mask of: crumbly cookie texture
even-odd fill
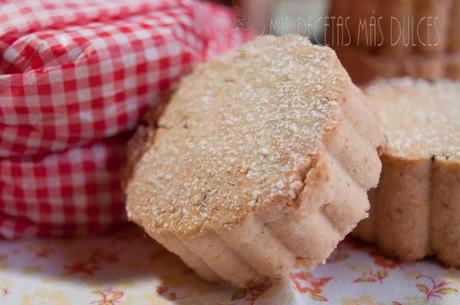
[[[224,280],[240,286],[250,286],[269,278],[286,276],[298,259],[311,266],[324,261],[337,244],[366,214],[368,207],[367,190],[377,184],[381,166],[376,149],[384,140],[360,90],[354,86],[332,50],[314,45],[302,37],[290,35],[285,37],[262,36],[238,49],[200,66],[182,80],[157,124],[155,132],[149,134],[148,147],[135,145],[143,154],[135,164],[126,188],[128,216],[204,278],[213,281]]]
[[[367,95],[373,100],[372,108],[379,120],[387,141],[382,157],[383,168],[379,186],[371,193],[371,217],[360,224],[354,233],[365,240],[374,241],[388,254],[404,260],[417,260],[429,255],[435,255],[447,265],[460,266],[460,95],[460,82],[450,81],[439,81],[434,83],[418,80],[404,79],[379,81],[369,86],[366,90]]]

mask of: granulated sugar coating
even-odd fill
[[[317,153],[324,148],[322,142],[328,131],[335,128],[338,108],[337,100],[342,96],[348,76],[341,69],[333,51],[327,48],[312,46],[308,40],[296,35],[279,38],[263,36],[239,49],[200,66],[190,75],[181,81],[158,125],[153,145],[147,150],[137,165],[128,190],[128,214],[152,218],[156,230],[160,231],[164,229],[183,234],[198,232],[204,225],[212,227],[230,225],[238,222],[254,210],[264,210],[273,205],[294,205],[308,170],[315,161]]]
[[[151,236],[180,258],[203,278],[210,281],[226,281],[241,287],[249,287],[262,283],[265,279],[286,277],[298,261],[311,268],[325,260],[338,244],[366,214],[369,207],[367,191],[376,186],[382,168],[376,149],[383,143],[383,137],[361,91],[354,86],[332,50],[310,44],[307,39],[297,36],[262,36],[237,50],[200,66],[189,76],[182,80],[157,124],[153,124],[154,111],[147,116],[148,125],[138,129],[130,145],[130,176],[126,187],[128,216]]]
[[[372,191],[370,217],[360,224],[354,232],[358,236],[364,240],[375,242],[384,254],[394,257],[402,261],[415,261],[428,256],[435,257],[448,266],[460,267],[460,86],[460,82],[446,80],[431,82],[407,79],[381,80],[371,85],[366,90],[373,109],[378,118],[387,141],[381,155],[383,168],[377,188]]]
[[[372,107],[379,119],[387,139],[386,153],[398,155],[409,158],[430,158],[434,156],[438,158],[445,158],[451,160],[460,160],[460,82],[444,80],[432,83],[427,81],[406,78],[376,82],[367,88],[367,93],[372,101]]]

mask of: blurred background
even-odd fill
[[[387,78],[407,76],[432,80],[444,78],[460,79],[460,36],[458,32],[460,25],[460,0],[446,1],[408,1],[332,0],[228,0],[224,3],[237,9],[238,21],[242,28],[250,28],[258,34],[267,34],[280,35],[288,33],[296,33],[308,37],[314,43],[327,45],[335,50],[339,59],[356,84],[365,84],[377,78]]]
[[[238,10],[240,22],[245,26],[250,26],[259,34],[265,33],[266,34],[280,35],[288,33],[298,33],[302,35],[308,35],[313,42],[322,43],[324,24],[324,17],[327,13],[329,8],[329,0],[237,0],[233,1],[227,0],[217,1],[218,2],[233,6]]]

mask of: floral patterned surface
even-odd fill
[[[325,265],[320,266],[310,273],[300,266],[291,273],[288,279],[250,289],[241,289],[222,284],[211,284],[201,281],[178,259],[135,228],[128,228],[110,236],[94,238],[15,241],[0,241],[0,305],[162,305],[169,304],[192,305],[268,305],[291,304],[313,305],[326,304],[349,305],[414,305],[437,304],[460,305],[460,270],[449,270],[432,261],[402,264],[383,258],[373,247],[351,240],[342,243]]]

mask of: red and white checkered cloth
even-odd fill
[[[123,196],[120,186],[120,170],[123,164],[122,149],[126,139],[126,133],[134,128],[148,106],[155,102],[155,97],[198,63],[245,41],[252,34],[239,30],[234,24],[234,14],[229,10],[211,3],[188,0],[119,0],[115,1],[95,0],[14,0],[0,6],[0,235],[10,238],[29,236],[67,235],[94,233],[125,223]]]

